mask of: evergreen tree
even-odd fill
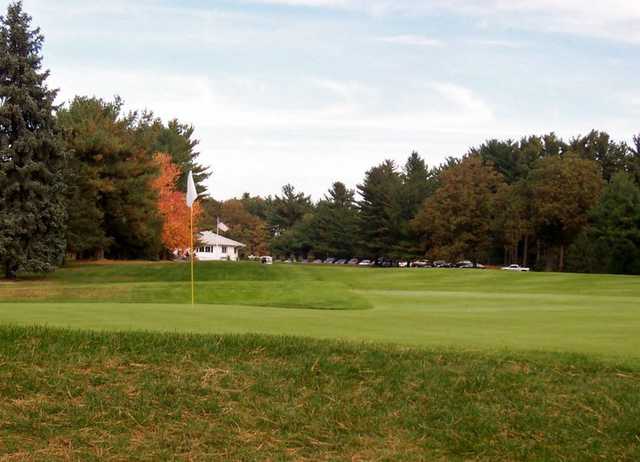
[[[267,198],[267,212],[266,210],[267,219],[272,235],[277,236],[283,232],[291,228],[308,213],[312,212],[313,208],[310,196],[308,196],[301,192],[296,192],[295,188],[290,184],[286,184],[282,189],[282,196],[277,195],[273,198]]]
[[[402,180],[403,184],[399,199],[402,205],[402,224],[400,232],[400,239],[397,245],[399,258],[413,258],[423,254],[419,236],[415,234],[409,225],[410,221],[414,218],[422,207],[425,200],[432,195],[437,188],[437,182],[433,173],[427,166],[425,161],[417,152],[413,152],[407,160],[404,166],[402,174]]]
[[[190,170],[192,171],[195,183],[199,194],[203,194],[205,190],[204,182],[212,173],[197,161],[200,154],[197,149],[200,140],[194,139],[194,127],[180,122],[176,119],[170,120],[166,125],[150,111],[145,111],[138,117],[138,113],[131,113],[130,117],[135,128],[137,142],[140,148],[151,153],[163,152],[171,155],[172,162],[180,168],[180,174],[176,180],[176,187],[179,191],[186,192],[187,177]]]
[[[152,187],[153,180],[158,176],[159,168],[152,152],[140,146],[134,118],[121,115],[122,101],[117,98],[111,103],[96,98],[76,97],[67,108],[60,111],[59,120],[65,131],[65,140],[71,153],[67,171],[69,183],[75,182],[68,195],[70,215],[69,224],[69,250],[85,258],[106,256],[110,258],[157,258],[162,248],[161,232],[162,222],[157,206],[157,193]]]
[[[355,192],[340,182],[336,182],[323,200],[319,202],[316,208],[312,230],[317,237],[313,244],[313,251],[316,256],[344,258],[350,258],[356,253],[356,238],[358,234],[358,213],[355,201]]]
[[[361,198],[358,204],[360,213],[359,235],[362,256],[377,258],[382,257],[397,257],[404,252],[397,247],[403,234],[403,208],[401,198],[403,184],[401,175],[392,160],[387,160],[366,172],[364,182],[358,188]]]
[[[625,170],[630,173],[635,182],[640,185],[640,134],[633,137],[633,144],[630,150],[629,156],[627,158],[627,164]]]
[[[63,171],[64,163],[64,151],[54,115],[56,91],[48,88],[46,84],[49,72],[43,71],[41,51],[44,38],[39,29],[31,27],[31,18],[23,11],[21,1],[9,5],[6,16],[0,17],[0,263],[7,277],[14,277],[18,271],[33,272],[49,271],[62,262],[65,248],[65,220]]]
[[[402,199],[404,203],[404,218],[408,220],[412,219],[420,209],[426,198],[430,196],[435,190],[435,184],[432,174],[429,170],[424,160],[417,152],[413,152],[408,158],[403,170],[403,185]]]
[[[628,146],[624,143],[617,143],[611,140],[609,134],[593,130],[586,136],[574,138],[569,145],[569,150],[581,158],[596,161],[600,167],[603,179],[608,182],[616,172],[624,171],[628,152]]]
[[[267,204],[265,199],[259,196],[251,196],[248,192],[244,192],[240,200],[242,201],[245,208],[248,212],[262,220],[267,220]]]
[[[628,173],[620,172],[614,175],[610,183],[606,188],[597,206],[593,208],[590,214],[591,225],[581,236],[571,250],[570,255],[571,269],[590,272],[603,272],[625,274],[640,274],[640,188]]]
[[[479,155],[484,162],[493,165],[496,170],[503,175],[507,183],[512,183],[523,176],[523,166],[520,160],[519,153],[520,153],[518,145],[513,140],[500,141],[496,139],[492,139],[483,144],[478,148],[471,148],[470,155]]]

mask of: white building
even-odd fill
[[[238,250],[246,245],[210,231],[204,231],[199,234],[200,247],[196,248],[196,259],[203,261],[238,261]]]

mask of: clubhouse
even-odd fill
[[[200,233],[198,238],[199,246],[196,250],[196,259],[203,261],[237,261],[239,257],[238,250],[246,245],[210,231],[204,231]]]

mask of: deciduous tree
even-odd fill
[[[190,229],[191,211],[186,203],[186,194],[176,188],[176,180],[181,174],[180,168],[172,162],[172,157],[167,153],[157,153],[155,157],[159,170],[159,174],[152,184],[153,188],[157,191],[158,203],[158,210],[163,219],[162,232],[162,241],[166,250],[189,249],[191,240]],[[197,224],[201,211],[200,205],[197,200],[193,205],[193,222]]]
[[[485,260],[488,256],[492,243],[492,231],[496,215],[497,192],[505,185],[503,177],[492,166],[485,164],[479,156],[471,155],[466,157],[456,166],[446,169],[442,174],[439,188],[425,203],[423,208],[413,222],[413,226],[422,237],[424,247],[433,258],[443,258],[451,261],[465,258],[477,262]]]
[[[588,220],[588,211],[598,202],[603,186],[600,166],[595,161],[582,159],[572,153],[561,156],[555,156],[542,159],[531,173],[530,177],[532,193],[533,212],[538,234],[551,243],[559,246],[558,268],[564,271],[564,254],[566,248],[586,224]]]

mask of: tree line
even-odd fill
[[[441,259],[453,262],[464,259],[497,265],[516,263],[542,270],[627,273],[640,275],[640,135],[636,136],[632,145],[612,140],[605,132],[594,132],[565,141],[553,134],[527,137],[520,140],[491,140],[470,150],[461,158],[449,158],[441,165],[430,168],[418,153],[412,153],[400,168],[390,159],[368,170],[355,191],[340,182],[335,182],[323,199],[315,203],[308,196],[289,185],[284,186],[281,194],[264,198],[249,195],[219,203],[209,199],[204,203],[205,215],[218,215],[231,225],[233,235],[248,242],[248,232],[254,232],[248,252],[270,252],[282,258],[338,258]]]
[[[246,194],[234,199],[218,202],[204,193],[195,214],[199,229],[215,229],[217,216],[231,228],[227,235],[246,244],[245,254],[270,254],[284,258],[362,258],[470,260],[490,264],[518,263],[538,269],[640,274],[640,134],[629,144],[612,140],[606,132],[596,131],[564,141],[553,133],[513,140],[490,140],[457,158],[449,157],[441,165],[430,166],[414,151],[402,166],[388,160],[370,168],[354,190],[337,180],[318,202],[288,183],[279,194],[263,197]],[[189,239],[184,200],[185,177],[190,169],[200,185],[212,172],[199,163],[194,128],[175,119],[165,123],[149,111],[125,112],[122,100],[79,96],[61,107],[55,106],[56,91],[47,86],[48,71],[42,69],[42,35],[18,2],[11,4],[0,21],[0,267],[9,278],[17,273],[49,271],[68,258],[154,259],[171,257],[173,248],[185,248]]]

